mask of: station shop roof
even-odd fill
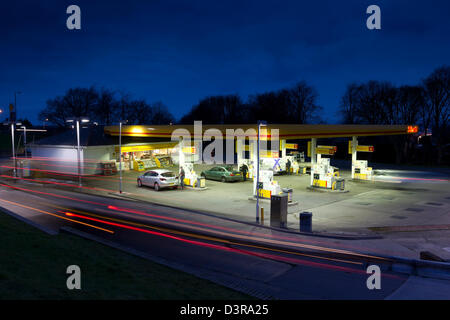
[[[276,124],[269,124],[261,128],[261,139],[271,137],[270,131],[273,129],[279,129],[279,138],[287,140],[292,139],[326,138],[371,136],[400,135],[417,133],[417,126],[401,125],[326,125],[322,124],[318,125]],[[135,137],[171,138],[173,132],[177,129],[187,129],[192,138],[196,137],[200,134],[194,131],[194,125],[124,125],[122,128],[122,136]],[[222,125],[202,125],[202,135],[209,129],[219,129],[226,139],[226,129],[241,129],[245,132],[249,129],[257,130],[257,124],[237,125]],[[104,126],[105,133],[111,136],[119,136],[119,126]],[[257,138],[257,134],[250,134],[248,138],[253,139]]]
[[[119,136],[112,136],[106,133],[103,126],[90,126],[86,128],[80,128],[80,146],[86,147],[87,146],[94,146],[117,145],[119,144]],[[29,146],[77,146],[77,141],[76,130],[72,129],[67,130],[47,137],[44,137],[34,142],[29,144]],[[133,144],[140,144],[164,142],[168,140],[167,139],[155,137],[132,137],[122,136],[122,145]]]

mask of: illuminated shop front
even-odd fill
[[[133,170],[140,171],[151,168],[160,167],[169,167],[174,165],[174,157],[177,158],[177,142],[155,142],[155,143],[127,145],[122,146],[121,151],[123,170]],[[115,160],[118,166],[120,160],[119,155],[119,146],[115,146]]]

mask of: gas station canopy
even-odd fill
[[[294,139],[323,138],[370,136],[397,135],[418,133],[418,127],[410,125],[317,125],[278,124],[270,124],[261,128],[261,139],[271,138],[270,131],[274,129],[279,129],[279,139],[289,140]],[[257,130],[258,126],[255,124],[238,124],[234,125],[205,125],[197,126],[201,129],[194,130],[194,125],[127,125],[122,127],[122,136],[140,137],[171,138],[172,132],[178,129],[184,129],[189,131],[192,138],[201,138],[199,134],[203,135],[208,129],[216,129],[220,130],[225,138],[227,129],[235,130],[241,129],[245,132],[249,129]],[[106,134],[113,136],[119,136],[119,126],[106,126],[104,130]],[[258,135],[254,134],[245,134],[251,139],[256,139]]]

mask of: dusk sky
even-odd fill
[[[2,42],[0,54],[0,108],[7,110],[8,104],[14,101],[14,91],[23,91],[18,97],[18,118],[26,117],[36,124],[38,112],[45,107],[46,100],[65,93],[67,89],[78,86],[87,87],[92,85],[127,92],[134,98],[143,98],[149,102],[162,101],[178,119],[204,96],[238,93],[244,100],[249,95],[282,88],[304,80],[319,91],[319,104],[323,106],[326,113],[322,117],[330,123],[337,123],[336,110],[347,83],[371,80],[387,80],[396,85],[417,83],[439,66],[450,63],[450,1],[373,1],[219,1],[137,1],[90,0],[86,1],[1,1],[0,8],[0,31]],[[66,9],[71,3],[81,7],[81,30],[67,30],[66,25]],[[381,30],[367,30],[366,25],[366,9],[371,3],[381,7]]]

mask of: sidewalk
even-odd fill
[[[446,280],[425,278],[420,277],[410,276],[406,282],[393,293],[385,299],[390,300],[425,300],[429,299],[438,300],[450,300],[450,281]]]

